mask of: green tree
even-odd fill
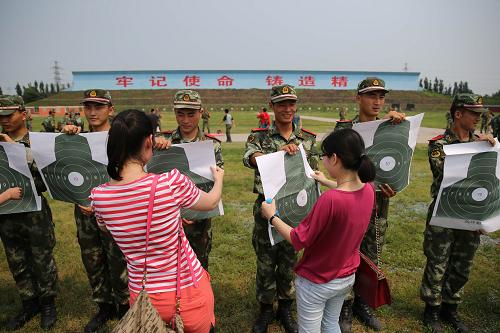
[[[429,82],[426,76],[424,79],[424,88],[425,90],[429,90]]]
[[[444,88],[444,84],[442,79],[440,79],[439,82],[438,88],[438,92],[441,94],[443,94]]]
[[[3,92],[1,86],[0,89],[0,95],[3,95]]]
[[[437,93],[438,91],[438,80],[436,76],[435,78],[432,90]]]
[[[422,88],[423,88],[423,82],[422,77],[419,81],[419,87]]]
[[[22,96],[23,92],[22,94],[22,90],[21,87],[19,83],[17,83],[15,87],[16,93],[17,95]]]
[[[50,86],[50,94],[54,94],[55,92],[55,87],[53,83],[51,83]]]
[[[26,104],[37,100],[43,98],[43,97],[37,89],[33,86],[27,86],[29,87],[25,88],[23,96],[22,96]]]

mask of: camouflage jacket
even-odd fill
[[[451,129],[446,129],[445,133],[430,140],[428,146],[428,155],[430,167],[433,175],[433,181],[431,187],[431,195],[434,200],[437,195],[443,178],[443,174],[444,160],[445,154],[443,148],[444,145],[462,143]],[[472,142],[476,140],[476,136],[471,132],[470,132],[468,141],[463,142]]]
[[[493,136],[498,138],[500,134],[500,114],[499,114],[492,119],[491,124],[492,128]]]
[[[300,129],[294,126],[295,127],[288,141],[282,137],[273,123],[269,128],[259,128],[253,129],[247,140],[244,153],[243,160],[244,165],[255,170],[253,192],[255,193],[264,194],[260,175],[257,168],[250,164],[250,157],[257,152],[265,154],[277,152],[282,147],[288,144],[294,144],[298,145],[303,144],[305,150],[307,154],[307,160],[313,170],[318,170],[319,156],[315,145],[316,141],[316,134],[313,133],[304,129]]]
[[[55,132],[56,128],[55,120],[53,116],[48,116],[43,120],[42,125],[44,129],[45,132]]]
[[[376,210],[378,218],[382,218],[387,219],[388,217],[389,203],[389,198],[382,195],[382,192],[377,190],[376,193],[377,210]],[[352,120],[338,121],[336,124],[334,131],[341,129],[348,128],[352,128],[353,124],[360,123],[359,115],[356,115]]]
[[[19,143],[23,144],[26,148],[26,155],[29,169],[33,177],[36,189],[39,195],[47,190],[34,160],[32,152],[30,146],[29,132],[27,132],[22,138],[15,140],[18,144]]]
[[[180,129],[178,128],[173,131],[168,131],[164,132],[165,134],[165,139],[170,140],[173,144],[188,143],[208,140],[212,140],[214,144],[214,151],[215,155],[216,163],[220,168],[224,168],[224,163],[221,148],[221,144],[220,140],[213,136],[209,134],[204,134],[198,127],[198,133],[196,137],[192,140],[184,140],[181,135]]]

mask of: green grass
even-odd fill
[[[210,258],[210,270],[216,302],[216,314],[219,332],[249,332],[258,307],[255,297],[255,257],[251,243],[251,237],[253,225],[252,206],[256,195],[252,193],[253,171],[242,166],[243,143],[223,143],[223,153],[225,161],[225,181],[223,197],[225,215],[213,220],[213,247]],[[413,162],[410,186],[391,200],[387,243],[382,252],[383,269],[388,275],[394,303],[377,311],[386,332],[422,332],[420,319],[424,304],[418,298],[418,290],[425,261],[422,251],[422,244],[431,178],[427,160],[425,146],[418,144]],[[57,242],[55,254],[59,272],[60,289],[57,301],[59,320],[53,331],[57,333],[82,331],[83,327],[96,309],[90,298],[90,288],[81,262],[71,204],[51,200],[50,204],[53,212]],[[500,286],[500,255],[498,246],[480,246],[476,255],[470,279],[465,289],[464,302],[459,311],[466,322],[476,332],[500,332]],[[20,304],[12,277],[8,270],[3,248],[0,255],[0,323],[15,313]],[[37,318],[18,332],[41,332]],[[367,332],[359,322],[354,322],[354,332]],[[277,324],[273,324],[270,332],[282,332]],[[500,231],[489,236],[499,239]]]

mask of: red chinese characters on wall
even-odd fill
[[[122,86],[125,88],[128,86],[133,85],[133,77],[128,77],[124,75],[125,76],[117,77],[116,78],[116,85],[121,86]]]
[[[282,76],[278,75],[273,76],[269,75],[266,78],[266,82],[267,86],[273,86],[285,84],[284,83]]]
[[[233,83],[234,79],[226,75],[223,76],[217,79],[218,85],[220,87],[229,87],[233,85]]]
[[[167,82],[167,77],[165,76],[151,76],[150,80],[149,80],[151,83],[151,87],[166,87],[167,85],[166,80]]]
[[[186,75],[183,81],[186,87],[194,86],[199,87],[201,81],[199,76],[194,75],[190,76]]]
[[[299,86],[308,87],[314,87],[315,85],[315,80],[314,76],[309,75],[307,76],[300,76],[298,84]]]
[[[347,87],[348,81],[348,77],[346,76],[333,76],[331,79],[331,85],[334,87]]]

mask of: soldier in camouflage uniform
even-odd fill
[[[491,122],[492,132],[493,136],[500,139],[499,137],[500,133],[500,114],[493,118]]]
[[[453,124],[453,120],[449,111],[447,111],[445,115],[446,119],[446,124],[447,124],[446,128],[448,129],[451,128],[452,124]]]
[[[120,318],[129,309],[129,300],[128,279],[125,259],[121,251],[109,233],[99,228],[94,215],[89,207],[75,205],[74,214],[77,230],[77,236],[81,251],[82,259],[92,291],[92,300],[97,303],[99,310],[90,320],[84,329],[85,333],[96,332],[105,325],[107,321],[113,318]],[[84,96],[82,102],[86,118],[92,131],[97,132],[110,130],[109,116],[113,114],[114,110],[109,92],[98,89],[92,89],[84,92]],[[68,134],[78,134],[81,128],[70,123],[63,127],[62,132]]]
[[[389,198],[397,194],[386,184],[382,184],[376,193],[376,207],[365,235],[361,244],[360,250],[377,265],[379,265],[379,253],[385,243],[387,229],[388,225],[387,221],[389,204]],[[338,121],[336,125],[335,130],[343,128],[352,128],[352,125],[356,123],[376,120],[385,103],[385,94],[389,92],[385,87],[385,82],[381,79],[374,77],[368,77],[359,83],[357,93],[357,99],[359,106],[359,113],[353,120]],[[377,331],[381,329],[381,324],[367,304],[358,296],[354,297],[354,293],[352,292],[344,301],[339,320],[339,324],[343,333],[351,332],[352,322],[352,312],[367,326]],[[392,120],[395,124],[405,119],[404,113],[399,113],[395,111],[390,111],[383,117]]]
[[[205,132],[205,128],[207,129],[207,133],[210,133],[210,127],[209,123],[210,117],[210,113],[207,109],[203,108],[202,109],[202,117],[203,123],[202,128],[202,132]]]
[[[475,141],[477,140],[488,141],[493,145],[495,142],[492,135],[486,135],[474,136],[474,130],[481,114],[488,111],[483,108],[481,96],[473,94],[459,94],[454,97],[450,112],[454,120],[451,128],[446,130],[444,134],[429,140],[428,153],[429,161],[433,177],[431,188],[432,202],[429,207],[424,234],[423,248],[427,261],[420,289],[421,299],[425,302],[424,323],[433,332],[439,333],[444,332],[439,319],[449,322],[456,331],[464,333],[469,331],[457,315],[457,306],[461,301],[461,296],[470,272],[474,255],[479,245],[480,239],[480,233],[476,231],[461,230],[429,225],[434,208],[437,195],[443,178],[444,154],[443,145]]]
[[[75,117],[73,123],[75,126],[80,127],[80,132],[84,132],[85,130],[84,126],[84,122],[80,115],[80,112],[76,111],[78,112],[75,112]]]
[[[22,98],[18,96],[0,96],[0,124],[6,134],[0,134],[0,141],[25,144],[29,167],[34,179],[37,191],[43,201],[41,211],[0,215],[0,237],[3,243],[9,267],[15,281],[22,303],[22,309],[17,315],[8,321],[5,328],[9,330],[15,330],[21,328],[32,318],[41,312],[41,319],[40,326],[44,329],[49,329],[54,325],[57,319],[55,303],[55,297],[57,293],[57,270],[53,254],[53,249],[55,245],[55,237],[51,211],[47,201],[42,194],[46,189],[34,162],[30,147],[29,133],[26,127],[25,119],[26,115]]]
[[[55,132],[56,130],[56,124],[54,114],[55,116],[55,112],[52,108],[49,112],[49,115],[44,119],[42,123],[43,131],[46,132]]]
[[[168,140],[173,144],[187,143],[208,140],[212,140],[214,144],[214,151],[217,166],[223,168],[224,163],[222,158],[221,145],[220,141],[215,137],[209,134],[205,134],[199,128],[199,121],[202,116],[201,99],[198,92],[191,90],[181,90],[176,93],[174,97],[174,110],[178,127],[173,131],[167,131],[165,137]],[[197,257],[205,270],[208,270],[209,258],[212,242],[212,231],[211,218],[199,220],[191,221],[184,220],[183,226],[187,237]]]
[[[309,163],[313,169],[317,170],[319,157],[315,146],[316,138],[315,134],[304,129],[300,129],[293,124],[293,118],[297,108],[296,106],[297,96],[293,86],[285,85],[272,87],[269,106],[274,111],[275,121],[269,128],[254,128],[247,140],[243,161],[244,165],[255,170],[254,185],[253,192],[258,194],[253,209],[255,225],[254,225],[252,242],[257,258],[256,287],[256,296],[260,304],[260,312],[254,324],[252,332],[267,332],[267,327],[274,317],[273,308],[273,302],[277,296],[278,302],[277,316],[287,332],[297,332],[297,325],[290,312],[294,292],[293,279],[293,268],[296,263],[296,254],[292,246],[286,242],[281,242],[272,247],[270,243],[268,232],[268,222],[261,214],[261,204],[265,200],[260,175],[257,168],[255,157],[283,150],[288,153],[295,154],[299,145],[303,144]]]

